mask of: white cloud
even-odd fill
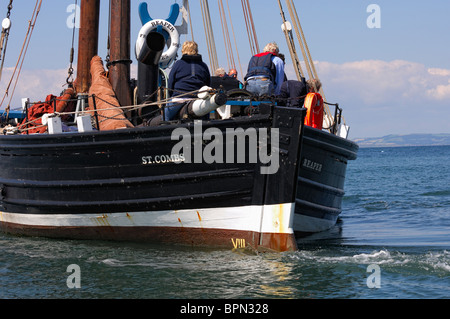
[[[315,63],[318,74],[324,85],[325,95],[328,91],[333,94],[332,99],[356,100],[370,106],[378,106],[389,103],[394,103],[406,106],[413,102],[422,101],[440,101],[450,98],[450,69],[428,68],[423,64],[400,60],[396,60],[388,62],[377,60],[364,60],[339,64],[321,61]],[[295,77],[292,70],[287,72],[291,79]]]
[[[64,89],[63,85],[66,83],[67,73],[67,69],[60,69],[56,70],[22,70],[10,105],[12,109],[20,107],[22,98],[30,98],[30,101],[36,102],[45,100],[46,96],[50,94],[59,95]],[[13,68],[5,68],[3,71],[0,87],[0,102],[3,98],[8,84],[13,72]],[[14,80],[9,89],[9,94],[5,99],[2,105],[2,109],[7,106],[13,93],[15,80]]]
[[[447,69],[431,68],[429,70],[428,68],[428,73],[436,78],[440,78],[443,81],[447,80],[448,82],[445,84],[439,84],[435,87],[427,90],[427,94],[431,99],[440,100],[450,100],[450,70]]]
[[[437,75],[450,77],[450,70],[446,69],[434,68],[429,68],[428,71],[429,74],[433,75]]]
[[[351,133],[354,137],[367,136],[377,136],[389,134],[406,134],[416,132],[448,132],[448,118],[450,118],[450,69],[428,68],[422,64],[400,60],[391,61],[365,60],[339,64],[323,61],[315,62],[318,74],[323,83],[326,97],[328,101],[333,103],[338,102],[344,109],[344,115],[348,124],[352,126]],[[67,68],[57,70],[23,70],[11,104],[11,108],[21,107],[21,98],[29,97],[31,101],[43,101],[48,94],[60,95],[67,76]],[[0,102],[3,97],[6,86],[12,73],[12,68],[5,68],[0,85]],[[289,79],[295,79],[295,74],[289,65],[286,71]],[[8,96],[2,105],[4,109],[9,101]],[[136,75],[136,68],[132,69],[132,74]]]
[[[450,80],[448,85],[439,85],[435,88],[427,90],[427,94],[430,98],[443,101],[445,100],[449,101],[450,99]]]
[[[337,102],[348,103],[353,101],[368,106],[382,106],[388,104],[393,104],[407,106],[412,103],[423,102],[441,102],[450,99],[450,69],[428,68],[422,64],[400,60],[387,62],[378,60],[365,60],[340,64],[323,61],[315,62],[316,69],[323,83],[326,96],[331,102]],[[60,69],[56,70],[22,70],[12,104],[19,106],[21,97],[28,97],[33,101],[44,100],[48,94],[58,95],[64,89],[63,85],[67,76],[67,69]],[[13,68],[4,68],[0,87],[0,93],[2,98],[12,73]],[[290,79],[296,78],[292,69],[288,65],[287,74]],[[6,98],[3,107],[8,103],[10,98]],[[137,72],[133,68],[134,76]],[[9,92],[12,92],[12,85]]]
[[[68,75],[68,69],[59,69],[53,70],[47,69],[29,70],[23,69],[20,75],[19,80],[10,104],[12,109],[20,107],[22,98],[28,98],[33,102],[44,101],[48,94],[52,94],[58,96],[66,87],[66,79]],[[15,68],[9,67],[11,68],[4,68],[0,84],[0,103],[3,98],[8,84]],[[9,96],[6,97],[1,107],[3,109],[8,105],[14,86],[14,80],[9,89]],[[137,66],[132,65],[131,70],[132,77],[137,77]],[[76,76],[76,67],[73,75]]]
[[[316,69],[323,84],[325,95],[328,102],[339,103],[344,110],[344,115],[348,124],[352,126],[351,132],[352,136],[378,136],[390,134],[429,133],[448,132],[449,128],[447,122],[450,115],[450,69],[428,68],[423,64],[400,60],[387,62],[378,60],[365,60],[339,64],[323,61],[315,62]],[[290,79],[296,79],[292,68],[288,68],[287,74]]]

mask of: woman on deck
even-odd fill
[[[198,46],[196,42],[192,41],[185,41],[182,47],[182,58],[175,63],[170,73],[169,77],[168,86],[171,97],[181,96],[179,102],[185,99],[197,97],[197,93],[187,94],[186,93],[198,91],[200,89],[204,86],[210,86],[211,76],[208,66],[202,61],[202,56],[198,52]],[[183,105],[182,103],[177,103],[176,105],[170,106],[165,109],[165,120],[173,120]]]

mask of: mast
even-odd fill
[[[132,95],[130,87],[130,11],[130,0],[110,0],[110,46],[109,79],[120,105],[125,106],[132,105]]]
[[[90,63],[92,58],[97,55],[98,49],[99,18],[100,8],[100,0],[81,0],[81,11],[79,37],[78,59],[77,68],[77,93],[86,93],[89,91],[90,83]]]
[[[287,44],[289,49],[292,61],[294,65],[294,71],[296,72],[297,80],[301,82],[301,77],[303,76],[303,72],[301,66],[292,36],[292,27],[288,21],[287,21],[282,7],[281,0],[278,0],[279,7],[281,16],[283,21],[282,30],[285,35]]]

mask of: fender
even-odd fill
[[[305,99],[304,106],[307,110],[307,114],[305,118],[305,125],[313,127],[321,130],[323,125],[323,121],[324,103],[322,96],[318,93],[308,93]]]
[[[144,2],[139,5],[139,15],[143,26],[144,25],[151,20],[155,20],[150,16],[148,9],[148,5]],[[176,3],[171,6],[171,9],[168,18],[164,19],[167,21],[174,25],[175,25],[176,22],[178,18],[180,11],[180,6]],[[169,36],[167,32],[162,30],[162,27],[158,27],[157,32],[158,32],[162,33],[166,41],[168,40]]]
[[[171,41],[169,48],[165,51],[162,54],[160,61],[161,64],[167,64],[171,62],[175,57],[180,46],[179,42],[180,38],[179,34],[176,28],[170,22],[160,19],[155,19],[146,23],[141,29],[139,33],[138,38],[136,42],[136,48],[135,50],[137,59],[139,57],[140,53],[149,33],[159,27],[161,27],[169,34]]]

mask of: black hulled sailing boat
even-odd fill
[[[111,1],[109,74],[107,78],[101,60],[97,56],[99,1],[83,0],[81,4],[81,22],[76,83],[58,98],[53,97],[38,105],[48,115],[42,116],[32,104],[27,106],[22,123],[8,127],[0,137],[0,229],[7,233],[58,238],[143,241],[157,243],[283,251],[296,249],[296,237],[328,229],[333,226],[340,213],[347,161],[355,159],[358,148],[356,144],[329,131],[305,126],[306,109],[279,106],[274,102],[255,99],[244,90],[229,92],[223,89],[204,88],[198,92],[199,98],[185,103],[186,115],[180,120],[162,122],[155,126],[148,126],[150,116],[160,114],[166,102],[160,88],[160,63],[174,44],[176,27],[168,20],[153,19],[144,24],[138,57],[140,65],[138,80],[146,84],[134,86],[140,101],[136,106],[130,76],[130,1]],[[228,116],[205,119],[204,115],[218,109],[228,111]]]

